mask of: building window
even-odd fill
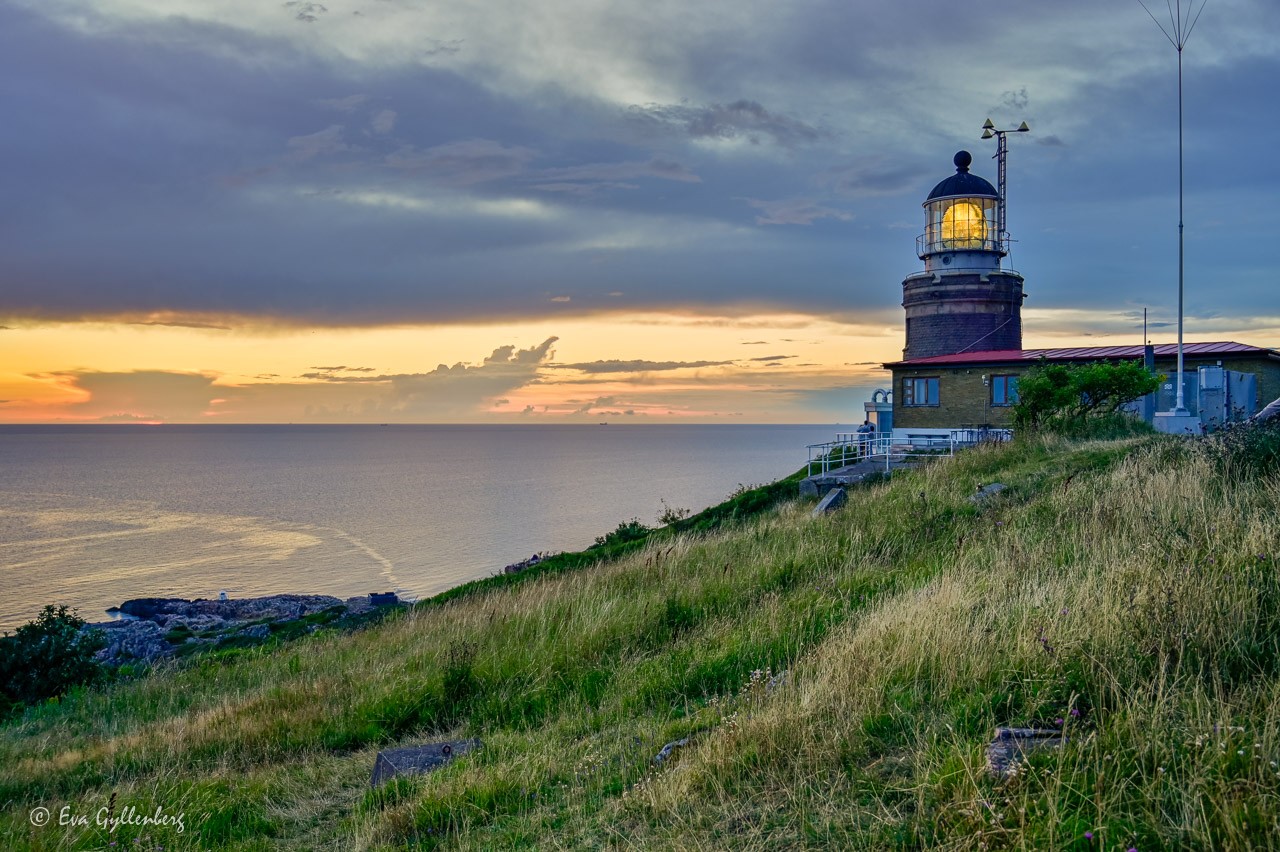
[[[1017,386],[1018,380],[1018,375],[996,375],[991,377],[991,405],[996,406],[1011,406],[1017,403],[1019,399]]]
[[[935,377],[928,378],[904,378],[903,383],[903,406],[937,406],[939,402],[939,379]]]

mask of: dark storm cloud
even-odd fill
[[[853,198],[897,195],[916,188],[921,184],[926,165],[922,163],[891,162],[884,158],[878,158],[873,162],[860,161],[827,169],[819,175],[817,181],[822,185],[829,187],[841,196]]]
[[[562,192],[585,196],[613,189],[638,189],[640,185],[625,182],[645,178],[650,178],[688,183],[700,183],[702,179],[680,163],[656,158],[642,162],[597,163],[571,167],[547,169],[537,172],[535,178],[541,182],[533,184],[533,188],[547,192]]]
[[[321,4],[312,2],[302,2],[302,0],[290,0],[283,4],[283,8],[289,10],[294,16],[296,20],[306,23],[315,23],[320,16],[328,12],[328,8]]]
[[[712,104],[701,107],[657,104],[637,105],[630,108],[632,120],[652,128],[661,127],[677,128],[691,137],[697,139],[727,140],[744,138],[755,145],[767,140],[784,147],[816,142],[824,138],[827,133],[796,118],[772,112],[754,100],[740,99],[727,104]]]
[[[774,200],[744,199],[748,204],[762,213],[755,218],[756,225],[810,225],[817,219],[831,218],[848,222],[852,217],[850,213],[821,204],[814,200],[804,199],[786,199]]]
[[[462,185],[491,181],[520,174],[529,162],[537,156],[534,150],[521,146],[506,146],[496,141],[484,139],[472,139],[436,146],[421,151],[408,144],[385,156],[386,164],[396,169],[441,179],[448,183]]]
[[[358,18],[320,3],[266,4],[232,15],[216,3],[178,15],[159,3],[59,2],[0,4],[0,156],[9,165],[0,215],[0,319],[116,319],[224,328],[245,322],[346,325],[556,316],[636,309],[732,312],[773,309],[850,316],[899,315],[900,280],[918,268],[911,231],[923,228],[922,195],[951,172],[950,157],[961,146],[974,152],[974,171],[994,181],[993,145],[976,137],[987,112],[1001,128],[1027,119],[1033,132],[1010,140],[1009,192],[1014,264],[1027,276],[1028,307],[1168,305],[1176,268],[1176,55],[1141,11],[1101,1],[1033,5],[994,19],[962,6],[886,4],[876,10],[822,0],[781,17],[734,5],[699,17],[606,4],[572,12],[581,31],[549,27],[528,38],[493,25],[494,10],[477,3],[445,21],[428,5],[378,3]],[[1280,166],[1269,147],[1278,117],[1264,108],[1280,70],[1277,48],[1260,35],[1280,29],[1280,6],[1242,0],[1227,14],[1208,9],[1187,52],[1187,296],[1192,310],[1215,306],[1226,317],[1251,317],[1273,297],[1265,210],[1280,184]],[[1223,136],[1247,114],[1251,132]]]

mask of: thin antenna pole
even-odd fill
[[[1178,183],[1178,329],[1176,395],[1174,414],[1186,415],[1183,381],[1184,375],[1184,298],[1185,286],[1184,217],[1184,115],[1183,92],[1183,50],[1209,0],[1202,0],[1199,12],[1194,9],[1195,0],[1190,0],[1188,14],[1184,17],[1181,12],[1181,0],[1175,0],[1176,6],[1168,1],[1171,32],[1151,13],[1144,0],[1137,0],[1177,51],[1178,72],[1178,152],[1179,156]]]
[[[999,132],[998,137],[997,151],[998,171],[998,209],[997,240],[1003,242],[1006,229],[1006,177],[1007,143],[1005,132]]]
[[[1184,197],[1183,112],[1183,94],[1182,53],[1185,42],[1180,38],[1177,46],[1178,66],[1179,179],[1178,264],[1178,322],[1177,375],[1175,413],[1186,413],[1184,393]]]

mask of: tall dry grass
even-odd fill
[[[733,848],[1264,848],[1277,836],[1277,662],[1279,485],[1271,472],[1224,477],[1220,454],[1159,440],[1078,443],[1049,439],[974,451],[854,495],[847,510],[816,520],[799,504],[727,533],[661,542],[619,562],[452,600],[352,636],[321,636],[225,662],[210,661],[70,698],[0,730],[0,831],[13,849],[105,848],[113,839],[176,848]],[[104,806],[114,792],[117,802],[186,811],[187,833],[34,828],[26,820],[32,806]],[[485,748],[439,772],[368,792],[367,778],[377,748],[445,736],[480,736]],[[1070,741],[1060,752],[1035,758],[1007,783],[987,777],[982,750],[996,724],[1061,724]],[[1010,488],[982,506],[969,501],[977,484],[999,480]],[[660,766],[652,761],[664,742],[689,741]]]

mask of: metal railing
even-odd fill
[[[947,252],[982,251],[998,252],[1002,254],[1008,254],[1009,239],[1007,235],[1002,239],[992,237],[982,238],[964,238],[954,237],[945,239],[935,234],[925,233],[916,237],[917,256],[923,259],[926,255]]]
[[[1009,429],[981,426],[949,430],[949,434],[926,434],[911,436],[905,441],[894,442],[892,434],[876,433],[837,433],[835,441],[808,445],[807,476],[827,475],[833,471],[864,461],[883,459],[885,472],[889,471],[893,460],[904,460],[911,457],[952,457],[956,450],[984,443],[1010,441],[1014,432]]]

